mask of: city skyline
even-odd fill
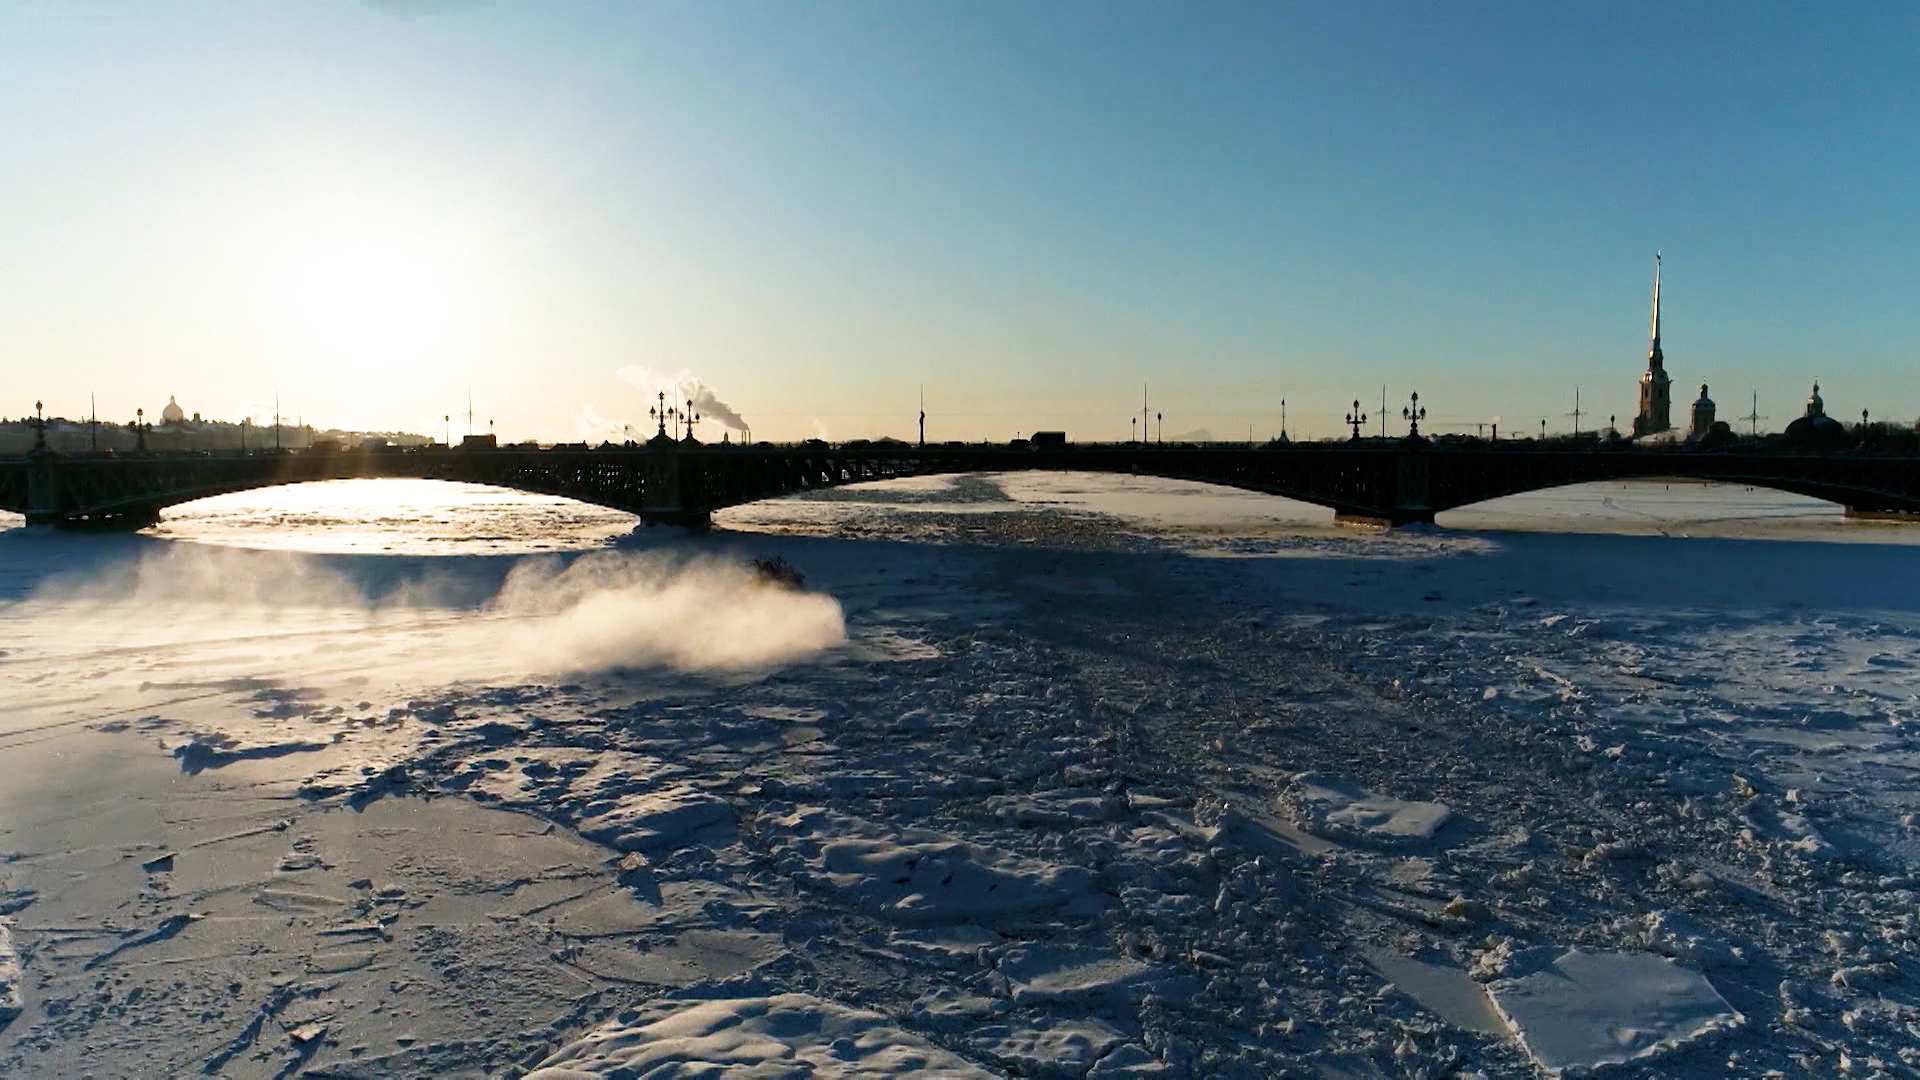
[[[686,371],[767,438],[913,436],[924,385],[929,438],[1001,438],[1047,426],[1084,440],[1126,438],[1145,382],[1170,435],[1269,438],[1286,422],[1295,436],[1335,437],[1354,397],[1370,412],[1419,391],[1434,429],[1570,430],[1577,386],[1588,431],[1634,415],[1653,251],[1665,249],[1667,365],[1682,392],[1709,382],[1732,415],[1755,393],[1778,431],[1818,377],[1834,416],[1913,419],[1918,226],[1898,206],[1917,154],[1899,120],[1918,83],[1896,60],[1917,37],[1906,9],[1667,11],[1647,41],[1653,8],[1542,12],[1514,4],[1463,15],[1398,5],[1359,12],[1229,5],[1182,13],[1143,5],[627,8],[311,4],[265,10],[187,5],[0,14],[0,84],[18,104],[5,124],[20,167],[0,178],[0,195],[24,213],[0,269],[7,416],[44,399],[50,413],[126,420],[173,397],[210,418],[268,418],[271,399],[326,427],[438,432],[472,394],[503,437],[568,441],[643,427],[656,385]]]

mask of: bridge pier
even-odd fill
[[[712,526],[711,512],[704,510],[670,509],[643,509],[640,514],[642,525],[649,527],[659,525],[672,526],[702,532],[710,530]]]
[[[54,455],[43,448],[29,454],[26,481],[26,504],[22,511],[29,525],[59,524],[61,517],[58,495],[59,488]]]
[[[1850,519],[1879,521],[1914,524],[1920,523],[1920,510],[1867,508],[1849,505],[1844,507],[1844,516]]]
[[[650,441],[650,449],[645,466],[642,505],[638,514],[645,526],[668,525],[703,532],[711,528],[711,509],[706,496],[705,458],[692,462],[679,445],[662,436]]]
[[[1381,529],[1434,522],[1435,511],[1432,507],[1432,472],[1427,440],[1417,435],[1401,440],[1390,454],[1380,453],[1369,462],[1368,481],[1360,494],[1375,505],[1336,509],[1336,524]]]
[[[158,524],[162,518],[159,509],[154,507],[136,507],[109,513],[83,513],[58,515],[50,523],[62,530],[80,532],[133,532]]]
[[[1397,507],[1392,509],[1355,511],[1341,510],[1335,512],[1335,524],[1362,528],[1385,529],[1414,524],[1433,524],[1435,520],[1434,511],[1425,508],[1411,507]]]

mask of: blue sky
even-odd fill
[[[1049,425],[1083,438],[1124,437],[1145,380],[1172,433],[1272,434],[1285,398],[1292,429],[1331,436],[1348,401],[1418,391],[1444,426],[1566,427],[1576,384],[1593,424],[1633,411],[1654,249],[1666,252],[1666,351],[1681,402],[1708,381],[1725,414],[1746,413],[1752,390],[1777,428],[1818,376],[1834,413],[1920,416],[1920,218],[1914,214],[1920,10],[1907,5],[1678,4],[882,3],[341,3],[40,5],[0,8],[0,203],[9,221],[0,261],[0,412],[18,416],[36,397],[72,416],[96,393],[103,417],[180,403],[222,417],[280,398],[307,420],[432,431],[472,393],[503,435],[559,438],[645,420],[650,385],[690,371],[769,437],[911,435],[918,386],[926,385],[930,438],[1000,436]]]

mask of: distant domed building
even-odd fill
[[[1714,426],[1716,405],[1708,396],[1708,385],[1703,383],[1700,387],[1700,396],[1692,405],[1688,439],[1697,441],[1705,437]]]
[[[1833,449],[1845,446],[1849,438],[1843,425],[1826,414],[1817,381],[1806,403],[1804,415],[1789,424],[1785,433],[1787,440],[1797,446],[1810,449]]]
[[[174,425],[182,423],[185,418],[184,410],[178,405],[173,396],[169,396],[169,403],[163,408],[161,415],[163,424]]]

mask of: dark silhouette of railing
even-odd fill
[[[1709,480],[1782,490],[1832,501],[1861,516],[1920,516],[1920,456],[1868,452],[1802,453],[1776,448],[1635,447],[1630,444],[1393,440],[1227,446],[1164,446],[1137,443],[1058,446],[894,443],[709,445],[658,438],[645,445],[535,448],[320,450],[289,453],[33,454],[0,460],[0,508],[24,514],[30,522],[72,528],[134,529],[153,524],[165,507],[210,496],[288,483],[368,477],[407,477],[478,483],[570,498],[637,514],[646,523],[705,527],[716,509],[812,490],[897,477],[1001,471],[1094,471],[1188,480],[1278,495],[1331,508],[1341,521],[1388,526],[1431,521],[1438,512],[1512,494],[1592,481],[1664,477]]]

